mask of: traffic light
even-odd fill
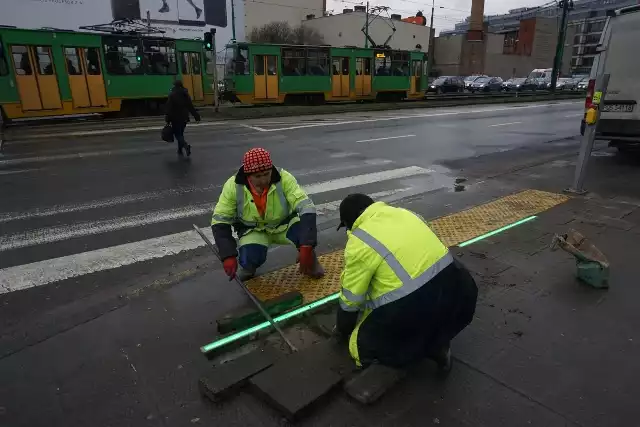
[[[215,29],[211,29],[209,32],[205,32],[204,35],[204,44],[205,50],[209,50],[210,51],[214,50],[214,41]]]

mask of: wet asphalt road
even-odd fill
[[[472,182],[517,168],[520,163],[543,161],[561,151],[575,151],[582,107],[577,101],[552,103],[411,110],[204,123],[187,128],[187,139],[194,146],[192,159],[177,159],[174,146],[159,141],[159,131],[149,129],[149,122],[122,122],[126,132],[94,126],[58,126],[10,141],[0,164],[0,372],[11,373],[10,411],[29,395],[40,411],[7,418],[35,426],[50,418],[50,425],[82,425],[92,418],[99,425],[120,424],[130,416],[128,407],[156,393],[184,393],[194,382],[194,367],[167,390],[155,391],[143,385],[145,398],[115,382],[95,388],[91,372],[114,372],[117,366],[129,371],[129,357],[134,358],[136,350],[121,351],[123,358],[105,360],[88,370],[84,368],[84,354],[91,354],[92,360],[101,360],[101,352],[120,348],[120,333],[144,336],[143,347],[168,345],[197,355],[197,346],[210,336],[212,327],[203,321],[242,303],[242,295],[225,288],[211,289],[207,283],[172,289],[173,285],[198,270],[219,268],[190,229],[193,223],[205,228],[223,183],[238,168],[244,151],[257,145],[270,150],[276,164],[292,172],[318,205],[321,253],[343,246],[345,237],[334,232],[339,201],[350,192],[365,192],[432,218],[516,189],[507,183],[502,190],[468,192],[457,202],[452,189],[456,176],[465,176]],[[166,317],[167,309],[179,310],[189,331],[178,328],[169,336],[148,336],[147,330],[164,330],[175,319]],[[80,326],[91,323],[107,331],[101,345],[90,345]],[[267,269],[292,263],[293,255],[285,248],[271,252]],[[167,369],[168,359],[159,354],[157,359],[140,361],[137,370]],[[169,290],[153,302],[144,292],[158,289]],[[134,368],[124,379],[138,383],[138,374]],[[40,369],[38,360],[55,369]],[[104,316],[119,310],[118,316]],[[32,372],[28,378],[18,372]]]

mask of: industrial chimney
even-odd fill
[[[469,30],[467,39],[470,41],[483,41],[484,19],[484,0],[472,0],[471,12]]]

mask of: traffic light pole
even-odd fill
[[[566,33],[568,14],[570,7],[570,0],[561,0],[560,5],[562,8],[562,17],[559,31],[554,60],[550,86],[551,92],[555,92],[558,75],[561,69]]]
[[[434,22],[435,0],[432,0],[432,5],[430,23],[430,28],[428,49],[428,53],[426,71],[426,77],[427,85],[429,84],[429,80],[432,68],[432,64],[434,57],[434,32],[433,28]]]
[[[365,32],[365,48],[368,48],[369,38],[369,2],[367,2],[366,7],[366,13]]]
[[[235,17],[235,4],[234,0],[231,0],[231,14],[232,38],[231,43],[235,43],[236,41],[236,36]]]

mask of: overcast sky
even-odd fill
[[[434,26],[437,32],[443,29],[452,29],[456,23],[461,21],[470,14],[471,0],[436,0],[436,7],[434,19]],[[403,16],[413,16],[418,10],[422,10],[424,14],[428,19],[430,18],[431,0],[370,0],[370,5],[382,5],[391,7],[391,12],[400,14]],[[530,7],[537,6],[546,2],[545,0],[485,0],[485,15],[504,13],[511,9],[522,7]],[[358,4],[358,0],[347,0],[343,1],[335,0],[327,0],[327,9],[331,10],[335,13],[341,13],[342,9],[347,8],[353,8],[354,5]],[[366,4],[366,0],[364,0],[362,4]]]

